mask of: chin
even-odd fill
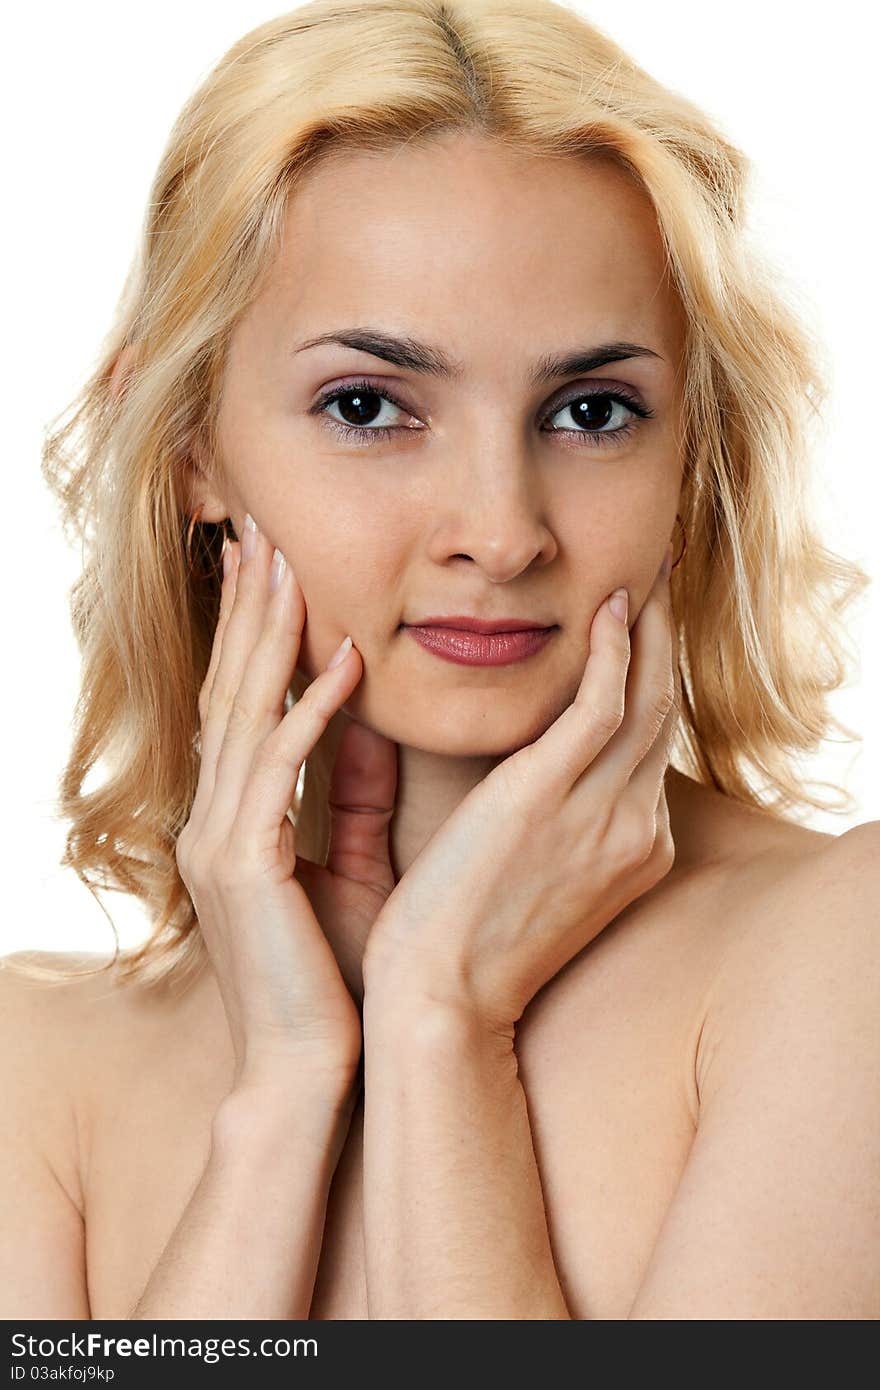
[[[492,758],[500,760],[533,743],[548,728],[548,721],[536,719],[533,711],[523,722],[509,720],[506,729],[493,713],[485,718],[467,719],[451,710],[441,724],[420,721],[417,728],[411,722],[405,730],[399,730],[394,736],[400,743],[442,756],[457,758]]]

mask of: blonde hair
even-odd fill
[[[206,957],[192,902],[177,870],[174,845],[189,815],[198,779],[198,693],[207,669],[218,609],[224,524],[197,524],[199,577],[189,572],[179,462],[189,454],[219,460],[216,425],[227,344],[276,255],[287,201],[312,168],[342,149],[381,151],[444,131],[480,132],[533,154],[610,157],[642,186],[653,202],[671,279],[686,313],[680,513],[687,538],[686,556],[672,578],[682,654],[681,755],[690,776],[777,816],[831,807],[807,792],[794,765],[835,727],[856,738],[828,712],[827,697],[847,676],[841,612],[870,581],[861,569],[825,549],[808,515],[809,428],[828,392],[814,337],[778,291],[778,276],[750,245],[743,225],[747,160],[698,108],[648,75],[612,40],[577,13],[549,0],[315,0],[259,26],[234,45],[187,101],[173,128],[150,190],[142,239],[96,370],[46,435],[42,471],[88,560],[71,593],[71,612],[84,663],[72,748],[59,784],[59,813],[71,822],[63,857],[97,898],[98,887],[136,895],[148,908],[152,931],[143,945],[108,961],[125,981],[190,978]],[[324,863],[328,838],[327,787],[341,727],[338,714],[306,764],[294,808],[300,854]],[[123,348],[137,351],[122,391],[110,380]],[[108,775],[88,791],[83,782],[101,759]]]

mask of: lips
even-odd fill
[[[510,628],[500,632],[493,623],[487,632],[434,624],[405,625],[405,629],[423,648],[442,659],[466,666],[499,666],[521,661],[537,654],[549,641],[556,630],[555,626],[540,629],[533,626]]]

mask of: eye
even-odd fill
[[[614,390],[582,391],[554,409],[545,419],[550,420],[567,412],[572,425],[550,428],[549,433],[561,432],[575,437],[573,442],[578,446],[582,444],[604,447],[629,437],[638,427],[637,420],[654,418],[654,413],[627,392],[618,388]]]
[[[385,390],[381,391],[368,380],[350,382],[343,387],[335,388],[321,397],[310,409],[309,413],[324,417],[324,423],[346,438],[353,439],[359,444],[369,444],[378,439],[388,439],[394,433],[406,429],[415,429],[413,425],[390,424],[386,421],[378,425],[371,423],[376,414],[382,415],[381,403],[390,406],[392,419],[396,411],[402,411],[411,421],[415,418],[404,406]],[[341,420],[327,413],[331,406],[337,406],[349,418]]]
[[[309,413],[323,418],[323,422],[341,436],[363,446],[389,438],[404,431],[425,428],[421,423],[402,425],[388,422],[388,414],[393,419],[396,412],[403,412],[411,422],[417,419],[392,394],[367,380],[358,380],[328,391],[310,408]],[[552,426],[543,432],[568,436],[575,445],[608,446],[629,437],[637,429],[637,420],[653,418],[654,412],[645,407],[637,398],[620,388],[614,390],[580,391],[543,418],[550,421],[567,411],[572,422],[569,426]],[[335,406],[348,418],[339,419],[328,412]],[[383,405],[391,408],[382,423]]]

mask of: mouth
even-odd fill
[[[414,623],[403,623],[403,627],[432,628],[447,628],[490,635],[501,633],[524,631],[548,631],[557,624],[544,624],[531,619],[513,618],[482,619],[469,615],[452,615],[443,617],[431,616]]]
[[[435,621],[417,624],[404,624],[403,628],[430,654],[459,665],[491,667],[511,664],[537,655],[547,644],[559,625],[543,627],[522,623],[515,626],[499,626],[499,622],[486,622],[477,630],[472,619],[461,619],[473,625],[466,628],[451,626],[446,620],[441,624]]]

